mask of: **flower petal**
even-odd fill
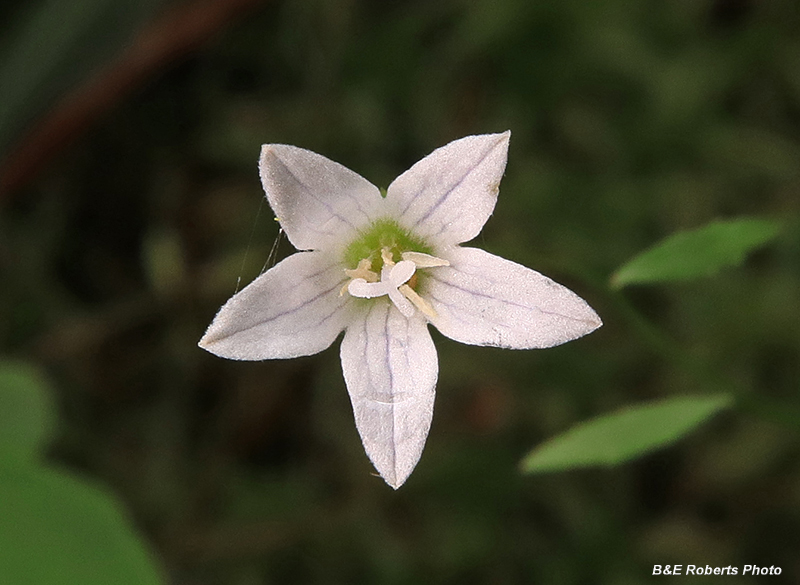
[[[446,252],[451,266],[428,270],[420,294],[431,303],[436,315],[429,320],[446,336],[462,343],[520,349],[543,348],[554,346],[585,335],[601,326],[601,320],[586,302],[570,290],[539,273],[523,266],[478,249],[457,247]]]
[[[243,360],[283,359],[315,354],[327,348],[345,327],[349,314],[347,303],[350,297],[339,293],[346,277],[340,264],[332,261],[328,255],[317,252],[300,252],[290,256],[260,276],[233,297],[221,308],[198,345],[221,357]]]
[[[292,244],[300,250],[321,249],[334,249],[347,243],[348,235],[375,218],[375,207],[384,204],[379,189],[358,174],[323,156],[308,150],[288,145],[269,144],[262,147],[259,168],[264,190],[271,206]]]
[[[420,458],[431,424],[438,368],[437,354],[424,318],[418,312],[410,318],[405,317],[387,300],[374,300],[364,318],[352,323],[347,330],[341,345],[341,357],[344,376],[353,407],[357,427],[366,451],[374,466],[388,484],[396,489],[405,482]]]
[[[469,136],[452,142],[436,150],[418,162],[394,181],[387,190],[387,202],[396,208],[397,218],[402,225],[418,236],[428,239],[441,246],[452,245],[470,240],[478,234],[494,209],[500,183],[506,164],[510,131],[500,134]]]

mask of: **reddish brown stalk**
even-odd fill
[[[114,60],[68,94],[28,131],[0,164],[0,201],[29,182],[50,160],[90,127],[92,123],[123,100],[136,88],[141,86],[155,74],[205,44],[208,39],[248,9],[260,4],[264,0],[196,0],[172,8],[144,27],[129,46]]]

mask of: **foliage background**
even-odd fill
[[[800,579],[800,464],[798,460],[800,349],[800,9],[792,0],[539,1],[513,0],[311,0],[159,2],[8,2],[0,11],[0,145],[3,155],[0,232],[0,339],[3,354],[41,366],[54,384],[59,416],[45,455],[112,488],[172,583],[197,585],[283,583],[473,583],[630,584],[651,582],[652,564],[780,565],[778,584]],[[586,339],[545,351],[516,352],[459,345],[434,332],[441,367],[435,421],[421,464],[397,493],[375,478],[356,434],[336,349],[289,362],[238,363],[218,359],[195,346],[222,301],[261,272],[278,233],[257,177],[256,160],[262,142],[292,143],[326,155],[382,186],[434,148],[463,135],[512,130],[509,161],[496,211],[477,241],[481,247],[546,273],[586,298],[606,324]],[[741,404],[677,445],[618,468],[523,477],[517,464],[532,446],[582,420],[645,399],[722,390],[736,393]],[[747,214],[784,220],[787,228],[773,245],[751,256],[744,266],[701,281],[611,291],[607,279],[619,265],[664,236],[721,218]],[[720,375],[713,381],[686,368],[647,333],[638,313]],[[152,26],[163,21],[198,26],[198,38],[171,52],[157,49],[181,44],[180,27]],[[151,65],[137,71],[126,58],[144,37],[158,40],[139,51]],[[282,239],[279,257],[292,251]]]

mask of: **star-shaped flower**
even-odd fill
[[[427,326],[431,324],[447,337],[468,344],[523,349],[551,347],[585,335],[602,325],[598,315],[576,294],[535,271],[475,248],[459,246],[477,236],[495,207],[501,178],[505,169],[510,132],[464,137],[436,150],[397,178],[382,197],[380,190],[354,172],[318,154],[290,145],[263,145],[259,169],[266,196],[290,242],[300,251],[284,259],[234,296],[220,309],[199,345],[220,357],[243,360],[283,359],[315,354],[327,348],[344,331],[340,352],[344,377],[353,407],[356,424],[368,456],[385,481],[395,489],[405,482],[420,458],[431,424],[438,369],[438,357]]]

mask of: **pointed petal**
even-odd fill
[[[374,218],[376,207],[384,204],[379,190],[360,175],[325,157],[305,149],[282,144],[269,144],[262,147],[259,168],[264,190],[271,206],[292,244],[300,250],[333,249],[348,242],[348,235]]]
[[[586,302],[570,290],[539,273],[523,266],[478,249],[457,247],[446,252],[451,266],[433,269],[427,272],[420,294],[431,303],[436,315],[429,320],[446,336],[462,343],[520,349],[543,348],[554,346],[585,335],[601,326],[601,320]]]
[[[327,348],[345,327],[349,314],[349,295],[340,296],[339,292],[346,277],[340,264],[332,261],[328,255],[317,252],[301,252],[290,256],[260,276],[233,297],[221,308],[198,345],[221,357],[243,360],[283,359],[315,354]]]
[[[510,131],[500,134],[469,136],[450,143],[434,151],[397,178],[387,189],[387,203],[396,207],[398,221],[416,235],[430,240],[440,246],[453,245],[470,240],[478,234],[493,211],[497,198],[499,183],[505,170]]]
[[[438,368],[437,354],[424,319],[419,313],[407,319],[387,300],[374,301],[363,319],[353,322],[347,329],[341,347],[341,357],[344,376],[353,407],[357,427],[366,451],[374,466],[388,484],[396,489],[405,482],[420,458],[431,424]]]

